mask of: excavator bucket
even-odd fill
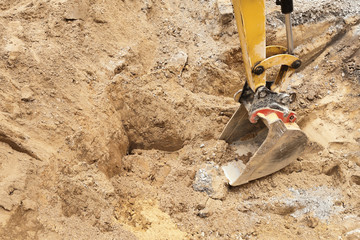
[[[260,113],[258,115],[260,119],[255,125],[249,121],[249,116],[248,112],[244,106],[240,105],[239,109],[235,113],[229,121],[221,135],[220,139],[226,141],[234,148],[239,157],[248,155],[249,151],[253,155],[246,164],[240,160],[229,163],[222,167],[230,185],[235,186],[241,185],[253,180],[266,176],[283,168],[295,160],[304,149],[307,141],[306,135],[301,131],[296,123],[285,123],[278,118],[276,114],[271,114],[266,116]]]

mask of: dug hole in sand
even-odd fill
[[[360,234],[360,49],[360,7],[358,1],[295,0],[294,25],[295,52],[304,64],[290,79],[288,89],[297,92],[297,100],[292,106],[299,116],[298,123],[310,140],[301,156],[294,162],[279,172],[239,187],[226,187],[219,166],[236,159],[246,162],[252,154],[237,154],[231,146],[217,138],[238,106],[231,97],[244,83],[245,77],[237,31],[229,2],[224,0],[196,1],[184,0],[165,1],[143,0],[139,1],[9,0],[0,3],[0,205],[0,239],[360,239]],[[274,1],[267,1],[267,44],[286,45],[283,17]]]

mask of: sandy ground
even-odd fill
[[[310,139],[301,157],[279,172],[239,187],[229,187],[224,184],[219,166],[238,157],[225,142],[217,140],[226,123],[238,106],[231,97],[244,83],[244,72],[235,21],[228,11],[228,2],[223,0],[196,1],[114,0],[7,0],[0,3],[0,239],[360,239],[360,7],[357,1],[295,0],[294,31],[296,52],[304,64],[290,79],[288,89],[297,92],[297,100],[292,107],[298,114],[298,124]],[[283,18],[272,0],[267,3],[268,44],[286,44]],[[212,173],[213,186],[198,187],[197,180]]]

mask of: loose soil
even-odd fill
[[[7,0],[0,3],[0,239],[360,239],[360,3],[356,1],[295,0],[294,26],[295,52],[303,61],[302,67],[289,79],[286,90],[296,92],[297,98],[292,107],[298,114],[298,124],[309,138],[306,149],[297,160],[279,172],[238,187],[219,184],[220,194],[198,190],[194,185],[199,169],[213,169],[237,158],[246,160],[249,156],[238,156],[228,144],[217,139],[238,105],[231,96],[244,85],[245,77],[237,31],[232,14],[225,11],[230,3],[224,0],[195,1],[185,0],[160,1],[150,0],[133,1],[129,0]],[[283,17],[274,1],[267,1],[267,44],[286,45]],[[267,77],[275,77],[272,70]]]

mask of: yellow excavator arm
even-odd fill
[[[244,63],[247,79],[247,83],[251,89],[255,92],[258,88],[266,85],[266,71],[267,69],[277,65],[281,65],[287,69],[281,69],[277,78],[274,84],[279,87],[288,75],[286,72],[292,72],[301,65],[301,61],[296,56],[292,55],[293,49],[293,43],[291,29],[290,12],[285,13],[288,44],[288,49],[281,46],[266,46],[266,36],[265,25],[266,21],[265,14],[265,0],[233,0],[234,13],[239,34]],[[292,11],[292,0],[277,1],[284,6],[290,5],[291,7],[284,8],[288,11]],[[272,90],[279,89],[274,86],[272,86]]]
[[[277,0],[276,4],[281,5],[282,14],[285,14],[285,20],[287,36],[287,48],[282,46],[266,46],[266,35],[265,26],[266,22],[265,9],[265,0],[233,0],[234,12],[240,39],[242,54],[247,78],[243,88],[235,94],[235,100],[240,103],[240,107],[234,114],[221,134],[220,139],[224,140],[235,147],[240,154],[240,149],[250,145],[259,147],[246,164],[239,161],[232,162],[223,167],[224,172],[229,181],[230,185],[237,186],[270,174],[290,164],[303,150],[308,139],[295,122],[296,118],[295,112],[289,110],[289,105],[294,99],[294,95],[280,91],[285,81],[301,64],[299,58],[293,55],[293,44],[290,15],[293,10],[293,0]],[[266,81],[266,70],[277,65],[281,66],[275,81]]]
[[[246,70],[247,82],[251,89],[255,91],[258,87],[266,85],[266,80],[265,73],[258,75],[253,72],[253,67],[258,63],[266,58],[266,53],[265,16],[265,0],[234,0],[233,3],[235,17],[240,39],[241,46],[244,65]]]

